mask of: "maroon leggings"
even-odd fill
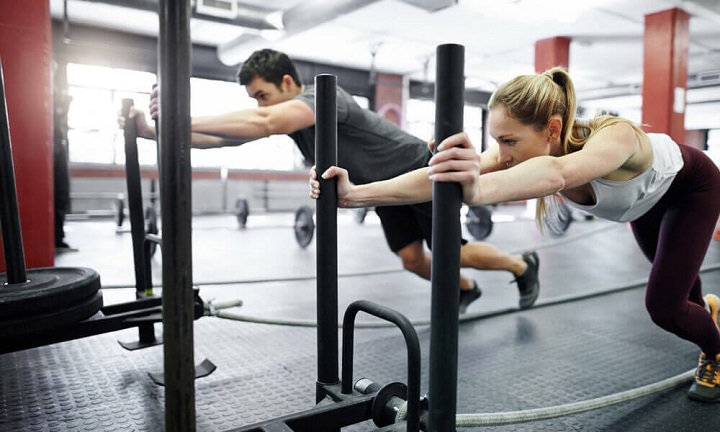
[[[668,191],[658,203],[644,215],[631,223],[637,243],[652,264],[646,292],[646,307],[652,320],[660,327],[699,346],[703,352],[712,357],[720,353],[720,334],[709,314],[704,308],[699,271],[714,231],[720,210],[720,172],[715,164],[703,152],[685,145],[680,145],[684,165],[677,175]]]

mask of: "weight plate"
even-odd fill
[[[480,205],[480,206],[470,206],[466,215],[466,219],[465,223],[468,230],[476,240],[483,240],[491,234],[493,228],[492,211],[489,207]]]
[[[246,199],[239,198],[236,202],[235,208],[235,212],[240,229],[246,227],[247,219],[249,215],[249,205]]]
[[[145,213],[145,219],[146,233],[153,234],[159,234],[157,213],[154,207],[147,207]],[[149,251],[151,258],[155,254],[157,247],[157,243],[151,241]]]
[[[301,248],[306,248],[312,240],[315,227],[313,216],[314,212],[312,208],[308,206],[301,206],[296,212],[294,230],[296,239]]]
[[[394,423],[395,417],[389,414],[392,411],[387,409],[387,404],[393,396],[407,401],[407,387],[404,383],[398,382],[392,382],[382,387],[378,392],[373,400],[371,407],[371,417],[376,426],[381,427],[387,426]]]
[[[90,297],[99,291],[101,285],[99,274],[90,268],[48,267],[27,270],[27,283],[7,284],[7,273],[0,274],[0,317],[4,319],[55,310],[73,304]]]
[[[556,238],[563,236],[567,231],[573,221],[571,208],[560,198],[552,197],[546,200],[546,211],[543,216],[543,223],[551,237]]]
[[[117,202],[116,217],[115,215],[116,222],[116,226],[118,227],[122,227],[125,217],[124,202],[122,199],[118,199]]]
[[[4,319],[0,320],[0,339],[7,339],[18,338],[19,336],[30,337],[35,334],[50,330],[55,331],[61,331],[62,327],[82,321],[96,314],[103,307],[103,301],[102,292],[98,291],[89,297],[78,302],[74,303],[67,303],[53,310],[37,314],[29,314],[8,319]]]
[[[359,224],[363,224],[368,212],[368,208],[359,208],[355,210],[355,221]]]

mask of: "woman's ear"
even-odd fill
[[[556,115],[551,117],[548,124],[548,136],[549,140],[554,142],[555,140],[560,138],[562,131],[563,123],[561,117]]]

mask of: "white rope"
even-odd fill
[[[651,384],[633,389],[597,398],[583,401],[548,407],[516,411],[488,413],[456,414],[456,426],[462,428],[466,427],[495,426],[542,420],[580,413],[601,408],[628,401],[673,388],[684,384],[693,379],[695,373],[694,369],[670,378]],[[405,421],[407,417],[407,401],[399,406],[395,419],[395,424]]]
[[[695,369],[658,382],[626,391],[588,400],[550,407],[519,411],[471,414],[458,414],[456,417],[457,427],[464,427],[491,426],[534,421],[564,416],[601,408],[628,401],[678,386],[690,381],[694,377]]]

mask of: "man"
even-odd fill
[[[286,54],[269,49],[254,52],[242,66],[238,74],[238,81],[258,103],[258,108],[205,117],[192,118],[192,145],[196,148],[213,148],[236,145],[275,134],[286,134],[292,138],[305,158],[314,164],[315,87],[303,85],[294,65]],[[373,112],[361,108],[346,91],[338,87],[337,102],[338,134],[338,164],[350,171],[353,183],[362,184],[387,179],[426,166],[431,155],[426,143]],[[401,258],[404,268],[427,280],[431,276],[431,255],[424,249],[423,240],[431,247],[431,202],[421,204],[377,207],[376,211],[380,219],[389,247]],[[520,307],[527,308],[535,302],[539,291],[537,254],[529,252],[520,257],[510,255],[487,243],[464,243],[461,250],[461,266],[485,270],[505,270],[514,274],[520,293]],[[467,307],[482,294],[475,280],[460,276],[460,311],[464,313]],[[154,140],[155,131],[147,122],[142,112],[132,111],[130,116],[136,118],[140,135]],[[150,102],[150,116],[156,117],[160,108],[156,91]]]

